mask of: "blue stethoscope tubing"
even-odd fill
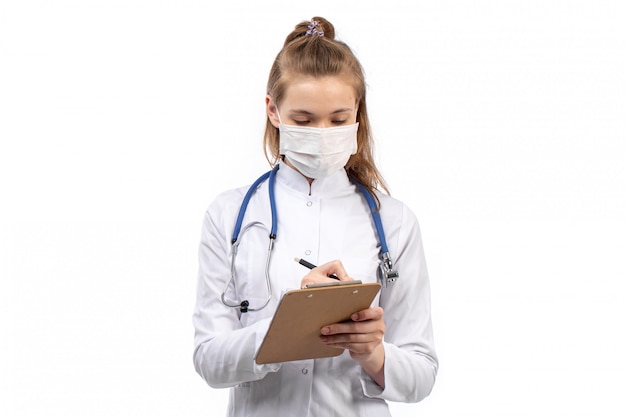
[[[231,253],[231,275],[220,297],[225,306],[240,308],[241,312],[258,311],[266,307],[271,298],[271,283],[269,275],[269,269],[273,245],[276,238],[277,224],[277,214],[275,196],[275,177],[280,165],[276,165],[273,169],[263,174],[251,185],[243,199],[238,214],[231,241],[232,248]],[[268,294],[267,299],[261,307],[251,308],[248,301],[244,300],[239,304],[229,303],[225,298],[225,294],[235,275],[235,257],[239,243],[239,237],[242,231],[243,220],[250,200],[257,188],[267,179],[272,223],[269,236],[268,254],[266,260],[265,274]],[[351,181],[363,195],[370,209],[381,248],[381,262],[378,272],[378,277],[384,288],[389,283],[393,283],[399,276],[398,272],[393,269],[393,263],[390,257],[380,214],[374,197],[361,183],[350,177]],[[247,228],[261,223],[255,220],[244,227],[244,232]]]
[[[270,233],[270,239],[276,239],[277,219],[274,186],[275,182],[274,179],[280,165],[276,165],[272,170],[267,172],[262,175],[251,185],[243,199],[237,218],[232,237],[231,244],[235,244],[238,239],[247,207],[252,196],[260,184],[269,178],[269,196],[272,220],[272,227]]]

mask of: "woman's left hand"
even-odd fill
[[[353,359],[360,363],[364,370],[384,389],[384,375],[383,371],[384,361],[384,349],[382,344],[385,331],[384,312],[381,307],[371,307],[351,315],[353,320],[326,326],[321,329],[321,339],[324,344],[333,347],[347,349]]]

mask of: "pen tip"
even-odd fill
[[[299,262],[300,260],[300,258],[296,257],[294,258],[295,262]]]

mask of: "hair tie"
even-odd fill
[[[316,35],[320,37],[324,37],[324,32],[316,28],[319,26],[319,22],[314,20],[312,20],[309,24],[307,32],[304,34],[307,36],[312,36]]]

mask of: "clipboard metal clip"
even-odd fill
[[[393,269],[393,263],[388,251],[382,254],[382,259],[378,271],[378,278],[381,282],[382,287],[386,288],[388,284],[393,284],[399,277],[399,273]]]

